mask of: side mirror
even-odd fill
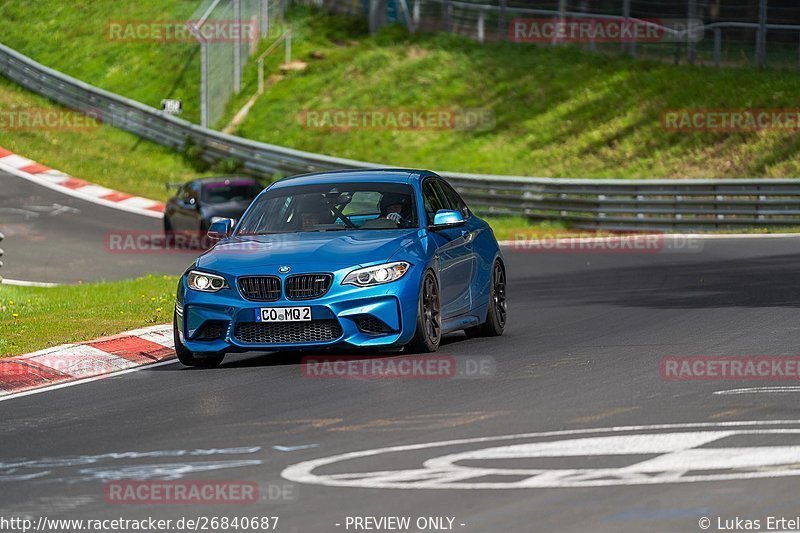
[[[233,223],[232,219],[227,218],[212,223],[207,233],[207,237],[212,240],[219,240],[228,237],[230,234],[232,229]]]
[[[459,226],[465,224],[466,221],[463,214],[459,211],[455,210],[438,210],[434,217],[433,229],[441,229]]]

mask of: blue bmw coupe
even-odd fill
[[[313,349],[337,346],[379,349],[400,348],[416,353],[437,351],[443,334],[462,329],[470,336],[501,336],[507,320],[505,262],[489,224],[472,213],[458,193],[443,179],[430,171],[391,169],[386,170],[351,170],[317,173],[280,179],[260,193],[233,229],[231,220],[215,221],[208,235],[219,242],[198,258],[179,280],[174,321],[175,348],[179,359],[186,366],[216,367],[229,352]]]

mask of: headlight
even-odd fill
[[[354,270],[348,274],[342,282],[342,284],[349,284],[364,287],[377,285],[394,281],[402,277],[408,270],[411,265],[406,262],[395,262]]]
[[[223,277],[217,275],[195,271],[190,271],[187,276],[187,283],[190,289],[191,289],[203,292],[215,292],[228,287],[227,283]]]

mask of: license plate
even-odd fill
[[[311,321],[311,307],[276,307],[274,308],[261,308],[257,316],[258,321],[263,322],[282,322]]]

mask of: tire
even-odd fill
[[[495,260],[492,268],[490,297],[486,320],[480,325],[465,329],[465,332],[468,338],[479,337],[490,337],[499,336],[503,333],[507,320],[506,281],[505,271],[503,265],[499,260]]]
[[[177,327],[177,316],[174,316],[173,325],[173,331],[175,350],[178,360],[185,366],[203,368],[214,368],[220,365],[224,358],[224,353],[210,353],[202,357],[198,357],[192,352],[186,348],[180,340]]]
[[[163,227],[165,235],[168,235],[173,233],[173,227],[171,221],[171,219],[165,214],[163,218]]]
[[[438,350],[441,339],[441,308],[438,282],[433,272],[428,270],[423,277],[418,298],[418,310],[414,337],[406,346],[406,350],[412,353],[430,353]]]

